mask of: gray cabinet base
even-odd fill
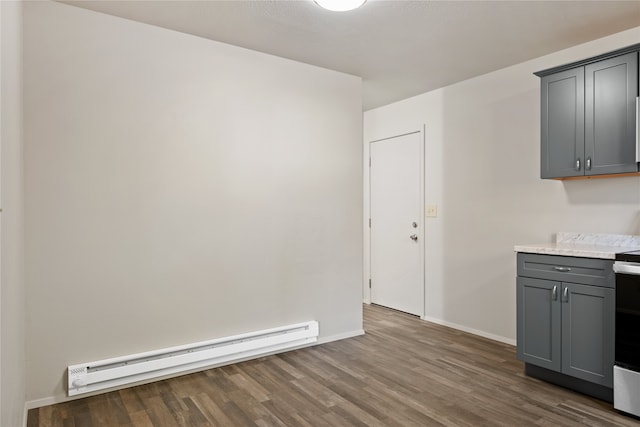
[[[596,384],[573,377],[543,368],[525,362],[524,371],[526,375],[536,378],[576,391],[608,402],[613,404],[613,389]]]

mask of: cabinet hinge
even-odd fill
[[[369,167],[371,167],[372,163],[371,157],[369,157]]]
[[[368,222],[369,228],[371,228],[371,219],[370,217]]]
[[[371,279],[369,279],[369,287],[371,290],[371,283],[372,283]]]

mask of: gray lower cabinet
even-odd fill
[[[615,301],[615,293],[614,289],[569,283],[563,283],[562,326],[562,372],[569,375],[594,383],[613,388],[613,370],[615,351],[614,343]]]
[[[517,301],[517,357],[526,363],[611,389],[613,380],[614,346],[615,292],[611,261],[605,260],[531,254],[518,254]]]
[[[555,371],[560,371],[562,367],[561,356],[562,331],[561,326],[561,306],[557,296],[561,290],[561,282],[523,277],[517,277],[517,355],[520,360]]]

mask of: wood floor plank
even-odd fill
[[[130,419],[123,405],[112,398],[113,394],[109,393],[105,399],[94,399],[88,403],[89,413],[94,427],[108,427],[114,425],[124,425],[130,423]]]
[[[166,405],[164,400],[161,395],[145,398],[143,401],[147,409],[147,413],[153,425],[158,426],[181,425]]]
[[[198,395],[192,398],[193,402],[200,410],[203,415],[204,415],[211,425],[216,425],[224,427],[231,427],[234,425],[232,421],[218,405],[214,402],[211,399],[207,393],[199,393]]]
[[[395,427],[418,426],[485,426],[640,427],[638,420],[618,414],[610,404],[526,376],[512,346],[423,321],[414,316],[372,305],[364,307],[365,335],[227,366],[105,394],[30,410],[27,427],[192,427],[221,426],[298,427],[375,426]]]
[[[224,410],[226,415],[231,419],[232,425],[237,426],[252,426],[256,425],[254,421],[250,417],[250,415],[243,411],[238,405],[235,401],[230,400],[230,401],[226,403],[222,409]]]
[[[136,388],[128,388],[117,391],[123,403],[124,407],[129,414],[136,413],[144,411],[144,407],[138,393],[136,393]]]
[[[263,402],[269,400],[270,393],[265,389],[249,375],[245,375],[241,372],[229,376],[232,382],[233,381],[240,389],[244,389],[248,391],[255,400],[259,402]]]
[[[131,426],[140,427],[153,427],[153,424],[146,411],[138,411],[129,413],[131,421]]]

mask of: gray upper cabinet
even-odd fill
[[[543,77],[541,81],[541,100],[542,104],[541,113],[541,178],[554,178],[584,175],[584,171],[581,163],[584,158],[584,67],[579,67]]]
[[[590,64],[585,67],[585,171],[587,175],[624,173],[638,171],[636,156],[636,98],[638,91],[638,52],[628,54]]]
[[[536,73],[541,79],[541,177],[555,179],[626,173],[635,173],[639,171],[636,156],[638,112],[636,108],[636,99],[638,95],[638,53],[640,45],[635,45],[611,53]]]

